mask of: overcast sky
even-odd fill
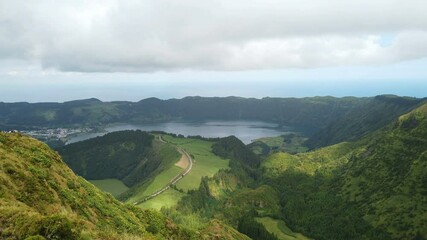
[[[95,97],[105,100],[137,100],[153,96],[163,98],[181,97],[189,95],[214,96],[234,95],[247,97],[332,95],[337,96],[368,96],[386,93],[423,97],[427,96],[427,2],[423,0],[182,0],[141,0],[137,1],[101,0],[50,0],[0,0],[0,101],[63,101],[82,98]]]

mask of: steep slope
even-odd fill
[[[425,225],[427,219],[427,103],[420,107],[400,117],[386,128],[373,133],[356,143],[343,143],[308,153],[293,155],[278,153],[271,156],[262,164],[264,169],[265,177],[264,182],[272,186],[281,194],[282,218],[295,229],[303,232],[317,239],[363,239],[367,238],[386,239],[427,239],[427,229]]]
[[[156,175],[158,172],[172,164],[179,159],[180,154],[171,146],[158,143],[151,134],[137,130],[138,131],[123,131],[110,133],[103,136],[67,145],[57,149],[59,153],[70,168],[75,172],[86,179],[93,180],[99,179],[114,178],[122,180],[128,187],[132,187],[138,183]]]
[[[343,169],[339,176],[340,182],[340,194],[346,200],[357,205],[363,211],[366,220],[371,223],[374,227],[382,229],[396,238],[410,238],[417,235],[427,238],[427,229],[425,224],[427,220],[427,103],[419,108],[399,118],[389,129],[370,138],[365,146],[354,152],[349,162]]]
[[[110,195],[102,192],[82,178],[77,176],[64,164],[59,155],[43,143],[18,133],[0,133],[0,239],[24,239],[29,236],[40,235],[40,239],[156,239],[187,239],[191,237],[191,233],[179,227],[159,213],[141,209],[120,203]]]

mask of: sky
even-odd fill
[[[163,99],[192,96],[295,97],[318,96],[372,96],[380,94],[392,94],[427,98],[427,0],[232,0],[130,0],[126,1],[112,0],[0,0],[0,101],[8,102],[25,101],[31,102],[60,101],[96,97],[104,101],[125,100],[136,101],[149,97],[157,97]]]

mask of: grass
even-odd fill
[[[150,184],[144,192],[144,195],[148,195],[153,193],[167,185],[169,182],[183,171],[182,169],[176,166],[172,166],[168,169],[167,169],[156,176],[152,183]]]
[[[129,188],[125,185],[121,181],[117,179],[112,178],[110,179],[94,180],[90,180],[91,183],[100,189],[105,192],[111,193],[112,195],[116,197],[122,193],[128,190]]]
[[[183,171],[182,169],[174,165],[163,171],[158,175],[150,182],[146,188],[141,188],[142,190],[137,192],[136,194],[129,198],[126,202],[131,203],[132,203],[147,196],[148,196],[153,193],[167,185],[173,178]],[[156,201],[161,198],[161,196],[167,192],[167,191],[152,199]],[[146,206],[148,205],[141,204],[141,206]]]
[[[139,207],[146,209],[152,209],[159,210],[163,207],[171,207],[177,204],[178,202],[185,194],[178,191],[170,188],[161,194],[156,197],[137,205]]]
[[[299,233],[295,233],[286,226],[285,222],[284,222],[280,220],[274,219],[270,217],[263,217],[261,218],[255,218],[256,221],[262,224],[263,224],[267,231],[271,233],[276,235],[278,239],[285,240],[308,240],[311,239]]]
[[[75,175],[64,163],[58,153],[52,150],[45,144],[18,133],[0,133],[0,220],[1,226],[0,239],[26,239],[31,236],[40,235],[45,239],[152,239],[156,237],[150,231],[160,239],[177,239],[187,233],[180,230],[179,226],[172,224],[160,213],[148,210],[144,210],[128,205],[123,204],[110,195],[103,192],[82,178]],[[110,179],[109,182],[118,182]]]
[[[290,153],[296,153],[305,152],[309,149],[303,145],[307,138],[303,136],[296,134],[285,134],[287,135],[283,135],[274,137],[266,137],[253,140],[253,142],[260,142],[264,143],[273,151],[282,151]]]
[[[343,143],[338,144],[320,149],[314,152],[302,153],[296,154],[294,155],[283,152],[274,153],[268,156],[262,164],[265,176],[278,176],[287,170],[291,169],[311,175],[313,175],[318,171],[325,174],[331,174],[333,170],[334,170],[348,162],[349,157],[348,154],[351,150],[355,148],[356,144],[343,142]]]
[[[188,174],[181,180],[176,184],[177,188],[185,191],[197,189],[201,182],[202,177],[207,176],[211,177],[221,169],[225,169],[228,168],[228,160],[223,159],[215,155],[211,152],[212,142],[197,139],[181,138],[175,138],[168,135],[164,135],[163,139],[168,142],[178,146],[188,152],[192,156],[193,160],[193,167],[189,174]]]

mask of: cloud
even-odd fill
[[[304,0],[236,0],[232,1],[218,0],[192,0],[174,1],[170,0],[142,1],[95,0],[91,1],[77,0],[54,1],[18,0],[12,1],[0,0],[0,61],[27,61],[40,64],[43,68],[67,72],[141,72],[189,70],[240,70],[286,68],[311,68],[346,65],[370,65],[385,64],[427,57],[427,16],[424,12],[427,7],[427,2],[423,0],[351,0],[347,1],[337,0],[320,1]],[[390,45],[384,46],[381,41],[382,37],[391,33],[394,37]]]

